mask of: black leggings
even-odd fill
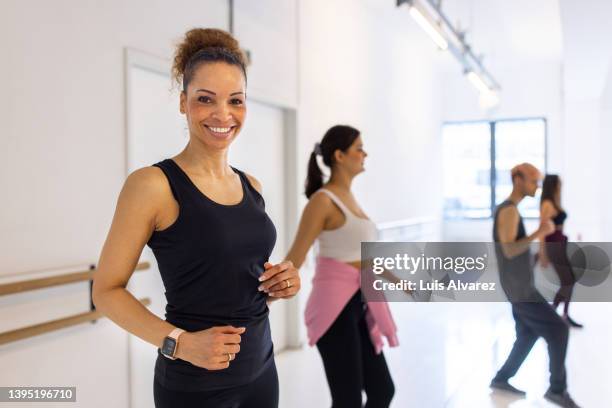
[[[253,382],[245,385],[226,389],[210,391],[178,391],[166,389],[156,381],[154,381],[154,400],[156,408],[278,408],[279,395],[278,378],[275,363],[274,362]]]
[[[357,291],[348,303],[330,328],[317,343],[317,347],[321,355],[332,397],[332,408],[362,408],[362,390],[365,390],[367,397],[366,408],[384,408],[388,407],[393,397],[395,389],[383,354],[375,354],[375,350],[371,341],[365,319],[364,305],[361,300],[361,292]]]
[[[567,254],[567,237],[561,231],[557,230],[552,234],[546,237],[546,250],[548,257],[556,272],[560,280],[560,287],[554,298],[553,307],[556,309],[560,303],[564,303],[564,315],[568,314],[569,305],[576,279],[572,266]]]

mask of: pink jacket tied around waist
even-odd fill
[[[315,275],[312,282],[313,286],[305,310],[305,320],[310,347],[314,345],[331,326],[348,302],[360,287],[360,270],[346,263],[331,258],[317,257]],[[387,302],[367,302],[366,319],[369,330],[370,338],[374,346],[377,355],[381,353],[384,344],[382,337],[386,337],[388,345],[396,348],[399,344],[396,334],[397,330]]]

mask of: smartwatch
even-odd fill
[[[175,328],[164,340],[162,346],[160,350],[162,355],[172,360],[176,360],[175,354],[177,349],[179,336],[186,331],[178,328]]]

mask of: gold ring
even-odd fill
[[[288,279],[286,279],[285,282],[287,283],[287,287],[285,288],[290,288],[291,286],[290,280]]]

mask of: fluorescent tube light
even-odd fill
[[[410,14],[413,18],[423,29],[431,38],[441,50],[448,50],[448,42],[443,35],[440,30],[439,26],[421,9],[417,6],[416,2],[412,2],[409,6],[409,10]]]
[[[479,92],[483,94],[492,92],[491,91],[489,87],[480,76],[473,71],[467,72],[467,76],[471,83],[477,88]]]

